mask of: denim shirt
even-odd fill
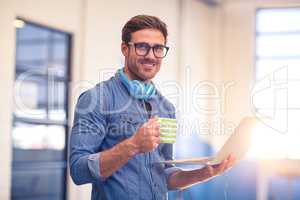
[[[158,200],[167,199],[167,191],[168,193],[167,181],[168,175],[180,169],[172,165],[162,164],[158,162],[160,161],[173,159],[173,148],[172,144],[165,144],[161,143],[156,149],[150,152],[137,154],[124,165],[109,177],[105,178],[101,175],[100,170],[99,159],[101,156],[101,152],[111,148],[126,139],[132,136],[142,124],[148,121],[149,117],[145,105],[145,101],[133,98],[122,83],[118,74],[115,76],[108,80],[98,84],[93,88],[81,94],[77,102],[72,130],[70,140],[70,155],[69,160],[71,176],[75,184],[79,185],[88,183],[92,183],[92,199],[95,200],[149,200]],[[151,106],[151,116],[175,118],[175,108],[171,103],[158,92],[156,96],[147,101]]]

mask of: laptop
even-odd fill
[[[187,164],[192,165],[190,164],[211,165],[215,165],[219,164],[231,154],[235,157],[237,162],[238,161],[240,160],[244,157],[248,150],[251,144],[251,136],[253,129],[256,125],[258,123],[258,119],[257,119],[253,117],[244,117],[239,124],[235,129],[233,134],[229,137],[222,147],[217,153],[216,155],[209,157],[203,157],[187,159],[173,160],[162,161],[161,163],[170,164]]]

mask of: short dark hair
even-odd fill
[[[160,31],[163,35],[165,39],[165,43],[167,40],[167,34],[168,36],[167,28],[166,24],[157,17],[148,15],[139,15],[132,17],[124,26],[122,30],[122,41],[126,43],[130,42],[131,40],[131,33],[133,33],[139,30],[146,29],[155,29]]]

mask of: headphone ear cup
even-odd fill
[[[145,93],[145,88],[144,84],[137,80],[132,80],[131,82],[132,88],[135,92],[133,93],[136,93],[138,95],[144,95]]]
[[[125,74],[123,70],[124,69],[120,69],[116,72],[120,75],[120,79],[123,84],[124,84],[131,96],[132,96],[138,99],[148,99],[154,97],[156,93],[156,90],[154,86],[150,83],[144,83],[138,80],[129,80],[127,76]]]
[[[150,96],[154,95],[155,94],[155,89],[153,85],[151,84],[147,84],[144,89],[145,89],[145,93]],[[154,94],[153,93],[154,91]]]

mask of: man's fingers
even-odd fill
[[[231,154],[227,157],[226,161],[227,159],[227,165],[230,166],[235,162],[235,159],[233,155]]]
[[[214,171],[215,171],[213,167],[209,165],[207,167],[208,172],[210,176],[214,176],[215,175]]]
[[[158,131],[157,129],[153,129],[155,130],[152,130],[151,134],[154,136],[159,137],[160,136],[160,132],[158,128]]]
[[[234,156],[231,156],[227,166],[227,169],[233,167],[234,163],[235,165],[236,160]]]
[[[230,155],[225,159],[226,161],[224,169],[220,169],[223,171],[221,172],[228,170],[229,169],[234,165],[235,161],[235,157],[232,155]]]
[[[160,137],[160,132],[156,131],[153,131],[152,136],[159,137]]]
[[[154,122],[150,123],[151,124],[147,123],[145,127],[147,132],[152,135],[159,136],[160,134],[160,127],[158,123]]]
[[[160,124],[157,122],[153,122],[152,124],[152,128],[158,131],[159,129],[160,131]]]
[[[153,149],[157,148],[160,143],[160,138],[158,137],[151,137],[151,140]]]
[[[217,168],[217,172],[218,171],[217,173],[219,173],[224,171],[226,166],[227,166],[228,160],[229,159],[225,159]]]
[[[157,122],[158,122],[158,121],[157,117],[153,117],[151,118],[146,122],[150,124],[152,123]]]
[[[212,166],[208,165],[207,167],[208,173],[212,176],[214,176],[222,173],[233,166],[235,162],[235,157],[233,155],[229,155],[226,159],[223,160],[220,164]]]
[[[160,139],[161,141],[160,137],[156,137],[155,141],[158,146],[160,143]]]

